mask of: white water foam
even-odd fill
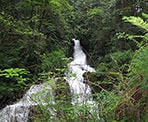
[[[46,98],[47,94],[50,94],[50,96],[53,96],[51,91],[51,87],[49,85],[45,84],[40,84],[38,85],[34,85],[30,87],[30,88],[23,97],[20,101],[12,105],[9,105],[4,108],[0,111],[0,122],[27,122],[28,120],[30,109],[31,107],[42,104],[42,105],[46,105],[47,103],[44,102],[45,98]],[[53,104],[53,99],[52,97],[50,103],[47,104]]]
[[[95,72],[94,68],[93,68],[88,65],[87,66],[86,56],[81,47],[80,42],[79,40],[73,39],[74,43],[74,57],[73,61],[69,64],[69,75],[70,75],[67,79],[67,81],[70,87],[71,91],[71,92],[73,95],[72,104],[81,103],[79,104],[91,103],[93,102],[92,97],[91,90],[90,86],[83,82],[84,80],[83,74],[86,72]]]

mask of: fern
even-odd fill
[[[148,22],[148,14],[142,13],[142,16],[146,19],[147,19]]]
[[[148,31],[148,22],[143,20],[141,17],[136,17],[132,16],[128,17],[124,16],[126,17],[123,17],[123,20],[126,22],[130,22],[132,24],[144,29],[147,31]],[[148,14],[141,14],[146,18],[148,18]]]

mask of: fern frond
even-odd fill
[[[125,17],[127,16],[123,17],[123,20],[126,22],[130,22],[132,24],[144,29],[147,31],[148,31],[148,22],[144,21],[143,19],[139,17],[133,17],[135,16]],[[146,15],[148,14],[143,14]]]
[[[148,20],[148,14],[142,13],[142,16],[146,19]]]

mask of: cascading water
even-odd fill
[[[70,87],[72,95],[73,95],[72,104],[78,103],[83,104],[87,103],[91,103],[93,102],[91,93],[91,89],[89,85],[88,85],[83,82],[84,80],[83,74],[86,72],[95,72],[95,70],[88,65],[87,66],[86,56],[82,49],[81,48],[80,41],[75,39],[73,39],[74,43],[74,59],[69,65],[69,71],[70,77],[67,78],[67,81]]]
[[[30,88],[20,101],[15,104],[11,105],[9,105],[4,108],[0,111],[0,122],[27,122],[28,120],[29,114],[31,107],[42,104],[42,105],[46,105],[47,103],[44,102],[45,99],[48,94],[50,93],[51,98],[52,96],[53,96],[51,90],[52,90],[50,86],[49,85],[45,83],[45,84],[34,85],[30,87]],[[53,104],[54,98],[52,98],[51,99],[50,103]],[[38,95],[39,94],[41,95]]]
[[[27,122],[28,120],[30,109],[30,108],[34,106],[41,105],[54,104],[54,98],[52,88],[49,84],[43,83],[44,84],[34,85],[30,87],[30,88],[24,96],[20,101],[12,105],[9,105],[4,108],[1,110],[0,111],[0,122]],[[87,64],[86,57],[85,53],[83,52],[81,48],[80,41],[78,40],[73,39],[75,45],[74,46],[74,57],[73,61],[69,64],[69,72],[67,75],[66,80],[68,83],[69,84],[72,95],[72,104],[74,105],[78,103],[80,105],[85,104],[90,105],[92,106],[92,110],[97,107],[96,106],[95,103],[92,98],[91,90],[90,86],[85,83],[84,84],[84,79],[83,74],[86,72],[95,72],[95,70]],[[44,102],[44,101],[49,93],[50,95],[50,101],[46,102]],[[54,116],[55,113],[49,108],[49,112]]]
[[[98,105],[97,104],[93,99],[90,86],[84,82],[84,79],[83,74],[86,72],[95,72],[95,69],[87,65],[86,56],[82,49],[81,48],[80,41],[75,39],[73,39],[74,43],[74,57],[73,61],[69,64],[69,72],[66,79],[70,87],[70,88],[72,95],[72,103],[76,108],[78,107],[82,108],[81,105],[83,106],[84,105],[88,107],[89,109],[88,111],[95,116],[96,121],[100,121],[99,113],[98,109]],[[78,113],[80,112],[76,110]]]

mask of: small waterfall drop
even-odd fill
[[[95,70],[91,67],[88,65],[87,66],[86,56],[82,49],[81,48],[80,41],[75,39],[73,39],[74,43],[74,57],[73,61],[69,64],[69,75],[72,75],[67,78],[67,81],[70,87],[72,95],[73,95],[72,104],[79,103],[83,104],[88,103],[89,103],[93,102],[92,97],[91,90],[90,86],[84,83],[84,79],[83,74],[86,72],[95,72]]]

